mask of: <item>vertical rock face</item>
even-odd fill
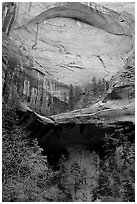
[[[4,92],[8,91],[11,95],[13,88],[22,102],[31,109],[42,115],[54,114],[54,110],[52,113],[49,111],[56,109],[56,113],[67,111],[67,105],[69,98],[69,89],[68,84],[77,82],[82,85],[91,79],[94,75],[98,78],[103,77],[111,78],[108,94],[105,100],[82,110],[78,110],[50,117],[57,123],[70,123],[75,121],[78,124],[84,123],[100,124],[98,123],[108,124],[111,122],[123,120],[130,121],[134,121],[134,45],[134,18],[132,14],[125,13],[124,11],[118,12],[106,8],[94,3],[56,3],[18,3],[8,7],[6,3],[4,9],[5,13],[3,18],[4,32],[10,34],[10,38],[3,34],[3,79]],[[57,141],[62,145],[63,132],[59,129],[61,136],[60,140],[54,129]],[[14,16],[14,20],[10,19],[7,11]],[[128,4],[132,10],[134,4]],[[51,141],[51,146],[56,143]],[[68,145],[68,137],[65,144]],[[81,130],[81,124],[78,129]],[[69,127],[67,129],[75,129]],[[6,22],[8,29],[6,29]]]
[[[68,84],[73,83],[73,84],[77,83],[83,84],[88,81],[94,76],[98,78],[105,77],[109,79],[118,71],[124,67],[125,62],[122,60],[126,58],[126,54],[131,50],[134,45],[133,37],[134,33],[134,20],[133,15],[122,12],[118,13],[94,3],[85,4],[75,3],[35,3],[18,3],[17,8],[16,17],[10,34],[18,43],[23,48],[24,52],[27,51],[33,56],[34,66],[38,69],[44,68],[43,69],[48,76],[47,71],[58,80]],[[97,68],[99,72],[95,72]]]
[[[9,38],[3,33],[3,50],[2,48],[3,54],[2,62],[3,70],[3,96],[7,95],[8,98],[10,95],[14,94],[18,96],[20,101],[24,102],[28,107],[40,114],[45,115],[53,114],[57,113],[62,112],[66,109],[68,103],[69,91],[69,86],[59,82],[51,77],[47,77],[42,69],[35,69],[32,56],[24,54],[13,40]]]
[[[13,94],[17,96],[20,106],[25,110],[22,114],[21,122],[23,126],[29,130],[31,135],[37,138],[40,146],[48,157],[49,162],[57,164],[62,154],[69,156],[69,160],[66,163],[69,176],[72,171],[72,177],[67,177],[67,181],[72,187],[73,200],[78,201],[84,201],[76,199],[85,196],[85,201],[92,201],[90,188],[97,185],[93,178],[98,176],[97,170],[90,156],[90,152],[96,151],[101,155],[104,151],[103,146],[106,141],[106,135],[112,135],[116,140],[120,134],[127,135],[130,140],[134,141],[134,99],[135,95],[134,86],[135,77],[134,50],[134,18],[133,13],[134,4],[124,3],[124,7],[117,9],[117,3],[114,4],[114,11],[109,8],[109,4],[106,3],[104,7],[99,4],[93,3],[81,3],[75,2],[63,3],[49,3],[45,2],[41,3],[30,2],[26,3],[22,2],[13,4],[3,3],[3,56],[2,60],[3,70],[3,92],[4,98],[7,94],[7,100]],[[83,109],[75,110],[70,112],[58,114],[60,112],[66,112],[69,99],[70,90],[69,84],[77,84],[83,85],[91,80],[94,75],[97,78],[105,78],[110,81],[110,86],[106,98],[102,101]],[[78,166],[85,182],[85,187],[83,191],[76,189],[76,170]],[[129,13],[125,12],[122,8],[128,8]],[[49,119],[43,116],[53,115]]]
[[[134,4],[125,3],[124,7],[119,7],[115,4],[115,11],[109,9],[109,3],[104,8],[102,5],[94,3],[80,3],[76,2],[64,3],[46,2],[40,3],[30,2],[32,3],[3,3],[3,31],[10,36],[8,49],[12,51],[9,47],[12,46],[12,39],[17,43],[14,49],[16,54],[18,51],[17,45],[20,50],[16,58],[17,63],[12,72],[16,82],[17,91],[26,105],[30,107],[43,115],[48,114],[55,104],[64,107],[54,113],[58,113],[67,110],[67,106],[69,94],[69,84],[78,84],[82,85],[91,81],[92,77],[109,79],[118,72],[120,73],[124,73],[127,66],[128,60],[132,55],[134,48]],[[4,48],[3,52],[10,56],[6,50],[6,38],[4,35]],[[125,12],[125,7],[129,13]]]

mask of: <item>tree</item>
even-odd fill
[[[74,88],[72,84],[70,86],[69,99],[69,109],[72,110],[73,110],[74,106]]]
[[[94,97],[98,92],[97,81],[97,80],[94,76],[92,79],[92,89]]]
[[[135,179],[135,144],[130,142],[128,139],[128,135],[119,133],[118,139],[113,138],[113,136],[109,135],[107,136],[105,145],[106,153],[105,157],[100,160],[100,171],[99,175],[98,186],[95,190],[94,193],[94,197],[98,197],[102,202],[134,202],[135,200],[135,183],[134,185]]]
[[[79,85],[78,85],[74,87],[73,100],[74,108],[76,108],[79,100],[81,99],[82,95],[82,91]]]
[[[103,89],[103,84],[101,79],[100,78],[97,84],[98,88],[98,93],[101,94],[102,94],[104,90]]]
[[[60,171],[53,171],[49,166],[47,161],[47,157],[41,154],[41,150],[36,139],[29,139],[29,133],[21,128],[18,124],[19,120],[16,111],[16,102],[12,103],[12,107],[10,101],[7,103],[3,99],[2,124],[2,183],[2,198],[3,202],[47,202],[47,201],[51,202],[64,201],[64,195],[61,189],[58,188],[58,184],[60,183],[60,179],[53,183],[58,177],[59,179]]]

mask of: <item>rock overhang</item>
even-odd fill
[[[42,4],[42,7],[38,9],[37,15],[34,12],[35,7],[39,4],[32,4],[29,12],[23,11],[27,13],[21,15],[15,22],[11,34],[19,43],[24,45],[34,57],[34,60],[40,63],[46,71],[50,72],[55,77],[62,82],[69,84],[72,83],[80,83],[84,84],[85,82],[84,77],[88,82],[92,75],[96,75],[95,67],[97,66],[101,77],[109,78],[124,66],[125,53],[128,53],[134,45],[134,17],[122,12],[118,13],[94,3],[86,4],[82,4],[78,2],[71,2],[67,3],[64,2],[60,3]],[[38,24],[38,33],[37,44],[33,50],[32,47],[35,43],[37,28]],[[18,5],[19,7],[19,11],[24,9],[24,3]],[[69,32],[73,38],[68,39]],[[96,34],[92,38],[92,31]],[[25,15],[25,20],[22,19],[23,15]],[[75,29],[75,36],[74,38],[73,31]],[[75,62],[73,67],[71,62]],[[35,62],[35,67],[40,67],[36,64]],[[68,73],[70,77],[67,80]],[[86,29],[85,25],[89,26]],[[88,31],[90,35],[87,35]]]
[[[30,131],[32,137],[37,137],[40,145],[47,151],[52,151],[56,154],[57,152],[61,152],[65,150],[70,151],[70,147],[84,149],[92,149],[101,145],[105,138],[105,134],[111,134],[117,132],[123,133],[127,129],[130,133],[130,135],[134,136],[134,103],[127,101],[127,105],[121,99],[122,106],[119,104],[113,104],[112,99],[103,105],[100,103],[94,105],[90,107],[85,110],[78,110],[64,114],[53,116],[47,118],[38,114],[34,110],[28,109],[20,112],[22,124]],[[120,50],[120,59],[124,53],[132,50],[134,46],[134,19],[132,22],[132,17],[124,13],[119,15],[115,12],[105,9],[101,11],[102,7],[93,6],[93,4],[89,7],[82,5],[78,3],[70,3],[66,4],[65,3],[57,5],[53,5],[51,9],[50,7],[41,14],[31,20],[26,22],[23,26],[14,30],[14,27],[11,35],[15,37],[15,40],[20,44],[20,38],[26,39],[26,43],[30,40],[29,36],[29,29],[26,28],[30,28],[30,35],[33,33],[34,41],[36,32],[35,29],[35,25],[40,24],[44,24],[45,19],[57,19],[54,17],[62,17],[66,19],[70,18],[87,24],[92,27],[96,27],[101,32],[102,29],[105,34],[108,34],[112,35],[120,39],[118,40],[123,42],[117,48],[117,50]],[[29,50],[32,55],[35,59],[38,52],[42,53],[39,49],[35,49]],[[101,63],[104,58],[109,54],[107,53],[105,57],[98,55],[96,56],[97,60]],[[70,53],[62,53],[61,51],[60,55],[63,56],[70,56]],[[73,6],[78,8],[76,14],[74,14],[73,10]],[[123,51],[123,45],[128,45],[129,45],[128,49]],[[14,52],[18,54],[20,59],[22,55],[18,53],[17,47]],[[86,9],[87,13],[82,15],[80,14]],[[50,41],[51,45],[54,46],[54,42]],[[56,56],[55,51],[51,57]],[[55,43],[55,47],[59,47],[57,46],[60,45]],[[128,54],[125,57],[125,61],[127,60]],[[22,60],[26,61],[26,58],[23,57]],[[18,38],[17,35],[23,35]],[[124,21],[119,19],[125,18]],[[9,55],[11,54],[12,50],[10,50]],[[61,9],[57,9],[59,5]],[[40,59],[46,54],[44,53]],[[21,34],[24,32],[24,35]],[[6,39],[3,41],[6,42]],[[25,53],[25,50],[22,51]],[[107,21],[107,23],[103,22]],[[111,24],[111,26],[107,25]]]
[[[120,134],[127,135],[129,140],[134,141],[135,127],[134,119],[133,120],[134,116],[133,112],[132,114],[128,112],[128,118],[125,118],[123,111],[123,120],[115,115],[111,115],[106,109],[107,119],[103,120],[99,117],[98,119],[94,119],[93,114],[88,115],[78,116],[78,112],[76,117],[72,116],[70,121],[67,114],[72,114],[70,113],[66,113],[66,117],[63,114],[63,118],[67,118],[64,122],[63,119],[57,120],[58,115],[49,117],[51,118],[42,117],[34,112],[30,110],[26,110],[24,109],[19,111],[22,113],[21,125],[29,131],[31,137],[37,137],[40,147],[44,149],[45,153],[48,155],[52,153],[55,157],[56,154],[69,153],[74,149],[81,150],[87,150],[94,151],[94,150],[98,152],[103,151],[105,152],[104,146],[107,140],[107,138],[111,137],[118,140],[120,136]],[[84,121],[79,120],[81,116]],[[59,116],[60,117],[61,113]]]
[[[134,119],[135,121],[134,114],[134,99],[129,100],[124,99],[124,102],[121,98],[121,100],[108,100],[105,102],[99,102],[87,108],[79,110],[75,110],[67,113],[63,113],[56,115],[51,116],[48,118],[37,113],[30,108],[22,102],[20,102],[20,107],[19,111],[21,116],[21,123],[24,127],[28,129],[32,137],[38,138],[39,143],[41,147],[42,147],[47,151],[59,152],[66,151],[70,151],[71,148],[91,149],[92,150],[99,146],[103,144],[105,140],[105,134],[111,134],[117,131],[123,132],[125,128],[132,129],[131,134],[133,139]],[[112,89],[117,89],[116,87]],[[19,96],[18,99],[20,101]]]
[[[79,20],[90,25],[104,30],[112,34],[121,35],[132,35],[131,26],[133,25],[129,25],[127,19],[133,23],[134,23],[134,20],[132,16],[125,13],[124,12],[119,14],[118,13],[104,7],[98,5],[94,3],[91,3],[90,6],[77,2],[73,2],[65,3],[66,2],[62,3],[57,6],[56,4],[51,6],[51,9],[50,7],[32,20],[28,21],[26,25],[43,23],[45,21],[43,20],[59,17],[67,18],[71,18],[77,20]]]

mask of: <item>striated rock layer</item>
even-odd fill
[[[37,137],[40,145],[49,157],[52,155],[51,162],[53,157],[58,160],[62,153],[66,154],[71,152],[75,149],[80,150],[100,150],[105,141],[106,135],[113,135],[116,139],[120,133],[128,135],[130,140],[134,141],[134,122],[135,108],[134,99],[135,95],[134,90],[135,73],[134,54],[134,17],[131,13],[134,4],[128,4],[131,5],[130,14],[119,9],[117,12],[94,3],[53,3],[17,3],[14,9],[14,21],[11,17],[9,21],[14,23],[7,29],[3,28],[5,33],[10,34],[10,38],[3,34],[3,90],[4,94],[8,93],[8,98],[14,92],[17,97],[19,104],[18,110],[20,115],[22,126],[28,129],[33,137]],[[98,78],[104,77],[110,79],[110,86],[107,94],[104,100],[86,108],[50,116],[50,118],[44,117],[48,115],[48,108],[52,108],[51,104],[60,104],[63,108],[67,106],[68,101],[69,91],[67,84],[74,83],[83,84],[91,80],[94,75]],[[49,104],[49,98],[56,102]]]
[[[11,30],[10,35],[16,41],[25,54],[29,52],[33,57],[34,65],[37,69],[43,70],[48,77],[50,74],[58,80],[64,83],[71,84],[69,83],[77,84],[75,83],[83,84],[91,80],[94,75],[98,78],[104,77],[108,79],[124,67],[127,56],[134,46],[134,16],[121,10],[117,12],[113,11],[95,3],[83,3],[83,4],[76,2],[64,3],[66,2],[58,3],[53,2],[49,3],[35,3],[18,3],[17,5],[15,19]],[[133,7],[129,2],[129,6],[133,11]]]

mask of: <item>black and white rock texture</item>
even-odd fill
[[[135,96],[134,89],[135,73],[134,40],[135,30],[134,26],[135,22],[134,15],[134,3],[99,3],[77,3],[79,2],[59,3],[52,2],[50,3],[23,2],[21,3],[16,3],[13,10],[14,18],[8,18],[5,11],[3,34],[3,89],[12,94],[13,89],[17,94],[20,106],[20,110],[23,114],[22,121],[23,125],[28,128],[33,136],[37,137],[41,146],[46,147],[46,151],[57,151],[55,152],[65,151],[69,152],[72,148],[85,149],[93,149],[101,144],[103,136],[110,131],[111,132],[120,131],[124,132],[126,126],[132,137],[134,130],[134,100]],[[107,95],[104,100],[81,110],[77,110],[57,115],[53,115],[49,118],[44,117],[48,115],[48,110],[53,108],[49,103],[53,100],[62,106],[63,110],[67,105],[69,94],[69,90],[68,85],[77,83],[81,85],[91,81],[93,76],[110,80],[110,86]],[[6,30],[6,21],[8,27]],[[7,85],[5,88],[5,81]]]
[[[124,67],[127,56],[134,46],[134,4],[130,3],[126,3],[127,7],[131,8],[132,14],[119,9],[118,12],[109,9],[95,3],[72,3],[74,2],[66,3],[35,3],[17,3],[17,11],[14,23],[11,30],[11,36],[23,49],[24,53],[27,52],[33,56],[34,66],[38,69],[42,69],[47,74],[46,70],[59,81],[68,84],[77,84],[75,83],[83,84],[88,81],[94,76],[98,78],[104,77],[108,79]]]

